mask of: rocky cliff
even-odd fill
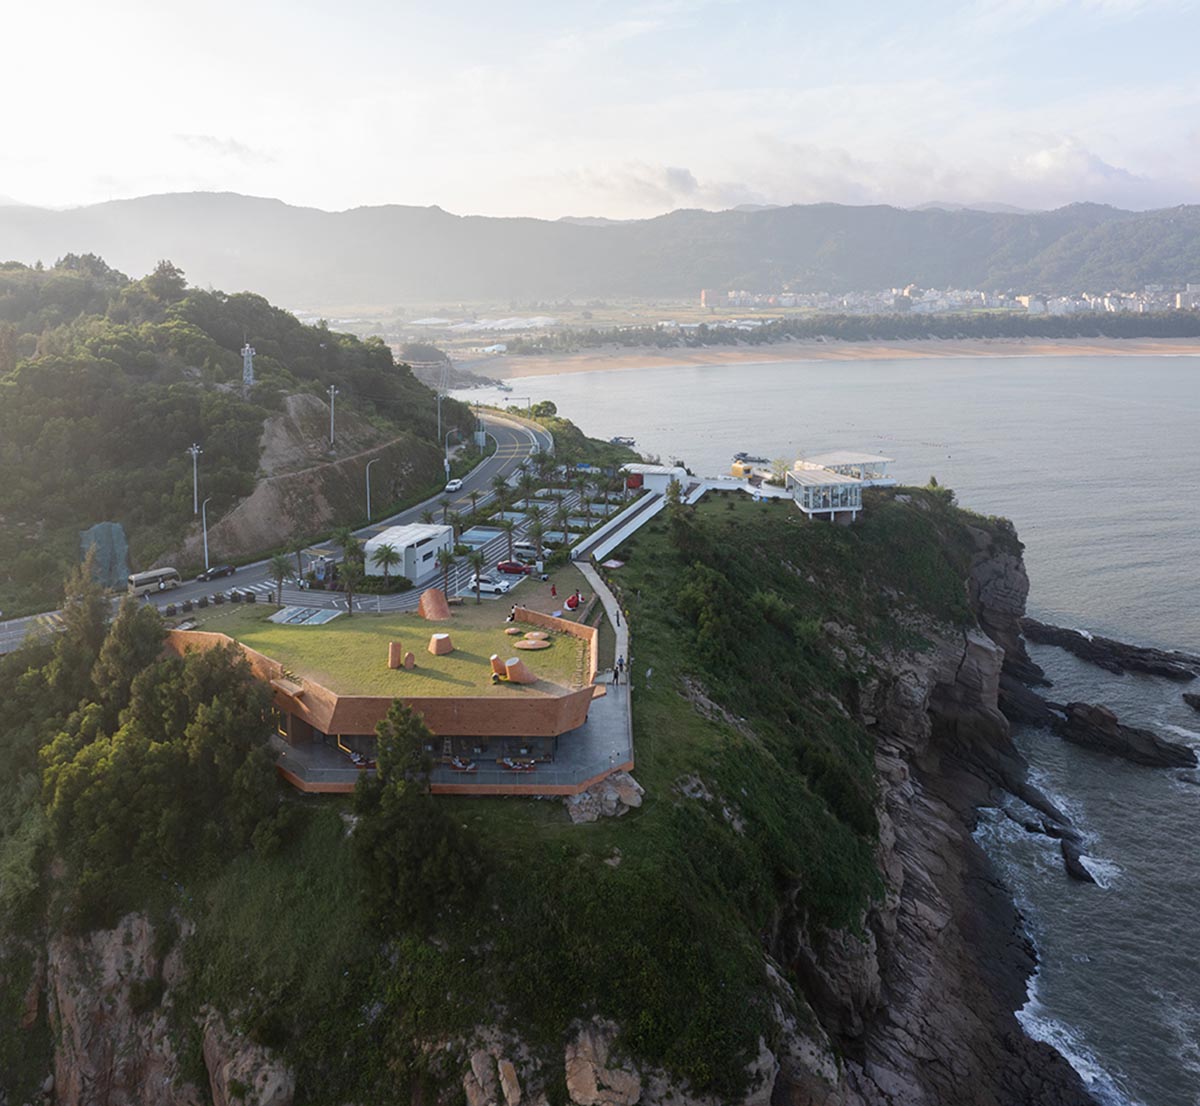
[[[63,1106],[229,1106],[291,1106],[295,1083],[289,1069],[266,1049],[229,1030],[218,1011],[202,1009],[198,1024],[205,1078],[201,1086],[189,1079],[175,1046],[172,1022],[175,991],[183,976],[182,942],[159,932],[144,914],[129,914],[114,927],[80,936],[51,934],[30,997],[31,1013],[36,1017],[37,1003],[45,1000],[55,1044],[53,1069],[43,1084],[43,1100]]]

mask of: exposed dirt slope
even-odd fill
[[[408,433],[393,437],[353,411],[337,411],[335,449],[329,450],[329,407],[318,396],[303,394],[286,397],[284,411],[265,420],[260,445],[260,474],[255,491],[209,529],[210,560],[231,559],[290,544],[331,526],[358,521],[365,513],[365,467],[371,459],[380,459],[371,472],[373,504],[378,507],[403,499],[439,480],[442,460],[436,447]],[[202,539],[198,527],[180,552],[163,558],[163,564],[173,560],[196,561],[202,557]]]

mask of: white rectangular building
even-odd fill
[[[382,577],[385,571],[374,556],[380,547],[389,544],[401,559],[387,571],[390,576],[403,575],[415,582],[429,575],[436,567],[436,557],[439,549],[453,549],[453,529],[448,525],[409,524],[411,525],[390,527],[366,542],[363,548],[366,575]]]
[[[672,479],[678,481],[682,490],[686,490],[692,480],[683,467],[634,463],[622,466],[622,471],[630,476],[642,476],[642,486],[653,492],[664,494]]]

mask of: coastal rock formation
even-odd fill
[[[200,1106],[205,1097],[191,1084],[176,1085],[180,1069],[167,1032],[167,1020],[161,1004],[145,1010],[154,991],[161,990],[178,965],[163,963],[155,953],[155,932],[145,915],[132,914],[122,918],[114,929],[95,931],[79,938],[56,934],[47,949],[47,982],[50,1018],[57,1042],[54,1076],[55,1100],[58,1106]]]
[[[219,1013],[211,1010],[207,1013],[203,1030],[203,1055],[209,1078],[213,1106],[240,1106],[251,1101],[257,1106],[291,1106],[295,1089],[294,1076],[288,1068],[265,1048],[229,1031]]]
[[[1183,693],[1183,698],[1185,702],[1195,710],[1200,711],[1200,694],[1194,693]]]
[[[1063,838],[1060,842],[1060,847],[1064,862],[1065,870],[1070,877],[1078,881],[1095,884],[1095,879],[1082,861],[1082,851],[1080,845],[1076,842]]]
[[[1020,622],[1027,639],[1043,644],[1056,645],[1087,661],[1116,674],[1122,674],[1129,671],[1154,675],[1181,682],[1189,681],[1200,675],[1200,656],[1178,651],[1168,651],[1131,645],[1106,638],[1050,625],[1026,616]]]
[[[968,527],[976,547],[968,581],[969,596],[982,629],[1004,652],[1004,672],[1027,685],[1049,684],[1042,669],[1029,658],[1022,633],[1022,624],[1030,585],[1022,557],[1022,547],[1012,526],[1007,520],[996,520],[998,533],[977,527]]]
[[[998,708],[1003,671],[1039,679],[1021,647],[1010,664],[1007,647],[1019,645],[1019,622],[1028,585],[1015,540],[990,544],[981,530],[970,586],[979,623],[987,632],[924,625],[919,632],[934,647],[923,652],[891,656],[861,687],[855,712],[874,730],[880,794],[878,867],[887,884],[882,901],[867,913],[857,931],[813,937],[799,916],[780,918],[771,947],[774,956],[791,968],[842,1066],[834,1085],[815,1080],[810,1067],[784,1059],[772,1102],[853,1106],[1038,1103],[1047,1106],[1082,1106],[1093,1101],[1077,1075],[1054,1050],[1025,1036],[1013,1012],[1024,1004],[1036,957],[1014,903],[972,834],[978,805],[996,805],[1005,790],[1022,796],[1069,836],[1069,821],[1027,782],[1025,764],[1010,740],[1007,721]]]
[[[631,1066],[610,1062],[612,1043],[618,1030],[614,1024],[597,1019],[580,1027],[574,1039],[567,1044],[564,1057],[566,1089],[574,1106],[633,1106],[641,1099],[642,1085],[640,1076]]]
[[[1102,706],[1074,702],[1066,705],[1064,718],[1056,721],[1054,728],[1064,739],[1078,745],[1124,758],[1135,763],[1158,767],[1192,768],[1198,766],[1195,752],[1186,745],[1168,740],[1148,730],[1122,725],[1112,711]]]
[[[180,942],[162,955],[158,933],[144,914],[129,914],[113,928],[81,936],[53,935],[47,947],[45,984],[56,1045],[52,1087],[56,1106],[206,1106],[227,1106],[252,1101],[246,1094],[252,1090],[255,1106],[291,1106],[295,1083],[288,1069],[266,1049],[230,1032],[218,1013],[207,1009],[203,1025],[203,1055],[209,1078],[208,1094],[184,1078],[167,1027],[174,989],[184,974]]]

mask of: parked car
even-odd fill
[[[445,485],[444,492],[451,493],[461,491],[463,487],[463,480],[459,478],[452,479]]]
[[[528,542],[519,541],[514,544],[514,558],[525,563],[531,563],[540,559],[540,554],[535,544]]]
[[[234,575],[236,571],[236,567],[230,564],[211,566],[207,571],[202,572],[195,577],[196,581],[208,581],[222,577],[226,577]]]
[[[528,575],[534,573],[534,567],[518,561],[500,561],[496,567],[498,572],[511,575]]]
[[[507,593],[514,585],[513,581],[481,577],[479,584],[479,594],[490,594],[499,595]],[[462,594],[475,594],[475,581],[472,579]]]

